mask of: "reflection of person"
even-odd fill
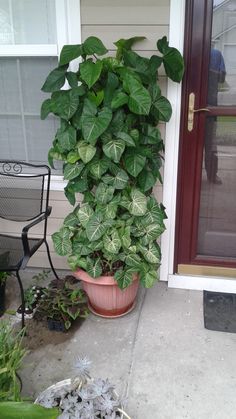
[[[220,179],[217,175],[218,168],[218,164],[217,149],[216,144],[214,144],[216,136],[216,117],[210,117],[206,119],[205,146],[205,166],[207,174],[208,181],[218,184],[222,183]],[[225,81],[226,72],[224,60],[222,54],[219,50],[212,47],[210,57],[209,71],[208,88],[208,105],[217,106],[218,88],[218,84]]]

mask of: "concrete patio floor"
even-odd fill
[[[185,290],[169,289],[166,283],[161,282],[149,290],[140,289],[137,305],[133,312],[124,317],[112,320],[99,318],[91,314],[70,339],[56,345],[52,342],[29,353],[26,357],[21,375],[23,382],[23,394],[33,397],[52,383],[74,375],[73,366],[78,355],[87,355],[92,362],[92,375],[96,377],[109,378],[116,386],[117,391],[127,398],[126,410],[132,419],[236,419],[236,335],[206,330],[203,324],[203,315],[202,292]],[[24,273],[26,279],[32,277],[32,270]]]

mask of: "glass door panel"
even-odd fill
[[[236,184],[236,117],[218,116],[220,117],[208,117],[206,123],[204,161],[202,172],[198,235],[197,252],[198,256],[214,256],[226,258],[235,258],[236,252],[236,204],[235,200]]]

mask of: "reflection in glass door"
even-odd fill
[[[197,256],[228,259],[236,257],[236,129],[236,85],[236,0],[213,0],[212,31],[208,78],[207,106],[209,111],[206,117],[204,143],[200,200],[197,246]],[[235,107],[233,112],[231,107]]]

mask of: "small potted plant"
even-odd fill
[[[63,279],[54,280],[50,283],[49,287],[44,290],[44,294],[39,303],[34,316],[38,320],[46,318],[49,330],[61,331],[65,331],[69,329],[74,321],[78,318],[86,318],[88,314],[87,303],[87,299],[86,295],[82,289],[71,287],[71,277],[67,277]]]
[[[98,418],[103,419],[107,418],[116,419],[131,419],[123,409],[122,400],[114,390],[114,386],[106,379],[91,379],[89,369],[90,365],[90,361],[86,358],[79,358],[76,364],[77,374],[73,379],[68,379],[58,382],[42,392],[36,399],[35,403],[47,408],[56,407],[60,409],[61,413],[57,419],[76,418],[80,419],[87,418]]]
[[[43,297],[46,288],[40,284],[47,279],[49,275],[50,271],[51,270],[42,270],[44,271],[37,273],[39,274],[35,274],[32,278],[34,280],[35,284],[30,286],[26,289],[24,290],[25,310],[25,318],[29,318],[28,319],[32,318],[42,297]],[[22,305],[20,305],[17,310],[16,312],[16,316],[20,318],[22,317]]]
[[[153,188],[157,180],[162,182],[160,170],[162,165],[164,147],[160,131],[157,126],[159,122],[168,122],[172,114],[171,103],[162,95],[158,80],[158,70],[162,64],[167,77],[179,83],[182,78],[184,66],[182,57],[178,50],[169,46],[166,37],[157,41],[158,54],[148,58],[142,57],[132,50],[133,44],[145,38],[121,39],[115,43],[117,50],[116,57],[107,57],[107,50],[100,39],[90,36],[80,45],[67,45],[63,47],[60,57],[59,66],[49,74],[42,88],[43,92],[52,92],[51,98],[43,102],[40,116],[44,119],[50,112],[60,118],[60,125],[49,153],[49,161],[52,166],[54,160],[62,160],[64,179],[69,182],[65,188],[65,194],[74,209],[65,219],[60,231],[53,234],[54,248],[59,255],[68,256],[68,262],[77,277],[81,279],[88,296],[91,309],[97,314],[112,317],[121,315],[131,310],[134,305],[139,280],[144,287],[152,287],[158,277],[158,271],[161,261],[161,250],[157,241],[165,229],[164,220],[166,216],[163,205],[156,200],[153,194]],[[79,56],[82,60],[77,71],[73,72],[68,69],[70,62]],[[84,195],[81,205],[76,203],[78,191]],[[70,86],[68,90],[62,89],[66,80]]]

